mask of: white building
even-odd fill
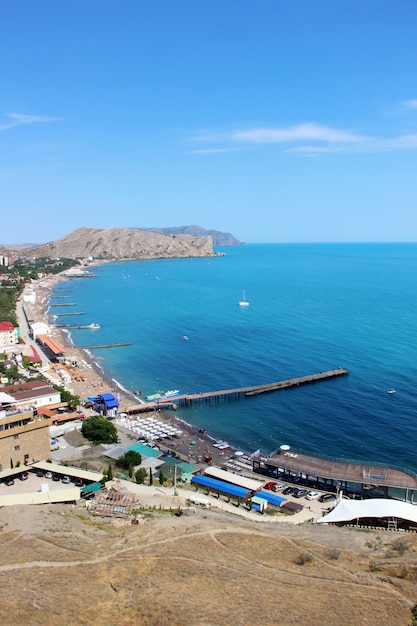
[[[14,345],[18,343],[18,337],[17,332],[15,328],[11,322],[2,321],[0,324],[0,346]]]

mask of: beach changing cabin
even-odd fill
[[[105,393],[97,396],[95,400],[95,408],[103,415],[107,417],[115,417],[118,409],[119,403],[115,396],[110,393]]]

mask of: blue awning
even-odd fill
[[[106,408],[110,409],[113,408],[117,408],[119,405],[119,403],[113,394],[107,393],[105,394],[100,394],[98,397],[98,402],[101,403],[105,404]]]
[[[286,498],[276,495],[267,491],[260,491],[256,493],[256,496],[265,500],[269,503],[275,506],[279,507],[283,504],[282,503],[286,501]]]
[[[191,483],[200,485],[217,491],[218,492],[227,494],[242,498],[245,498],[248,494],[252,493],[251,491],[239,486],[231,484],[221,480],[215,479],[205,475],[198,475],[192,477]]]

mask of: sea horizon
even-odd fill
[[[177,415],[190,425],[206,429],[213,438],[221,438],[246,451],[272,451],[284,443],[306,451],[334,457],[392,464],[417,471],[411,442],[416,432],[415,418],[417,406],[415,390],[417,334],[415,318],[417,295],[414,287],[417,270],[417,243],[344,243],[247,244],[239,247],[215,248],[227,256],[104,263],[95,267],[96,278],[67,280],[65,289],[70,289],[79,310],[85,311],[84,323],[99,322],[101,329],[69,331],[75,346],[132,341],[132,346],[94,351],[92,357],[111,382],[132,394],[140,389],[142,396],[174,388],[183,393],[194,393],[268,383],[342,367],[350,370],[348,377],[221,404],[177,410]],[[243,291],[250,305],[240,308]],[[58,319],[71,324],[71,317]]]

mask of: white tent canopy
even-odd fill
[[[375,498],[377,499],[357,500],[350,500],[342,499],[339,503],[329,514],[317,520],[317,523],[327,523],[350,522],[363,518],[392,518],[403,519],[413,523],[417,524],[417,506],[411,504],[406,502],[389,499]]]

